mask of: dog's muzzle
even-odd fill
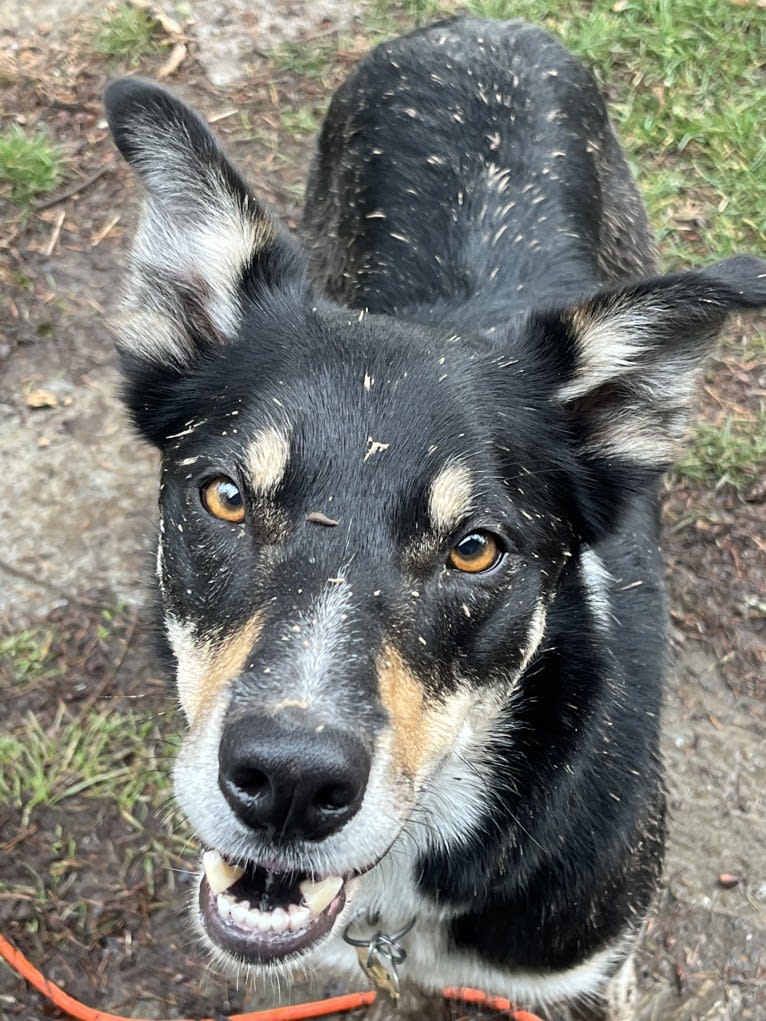
[[[273,714],[260,711],[234,715],[224,723],[218,753],[218,785],[232,813],[253,834],[253,846],[270,847],[269,858],[256,856],[254,860],[234,861],[211,849],[203,857],[204,874],[199,889],[199,911],[206,933],[217,946],[250,964],[266,964],[304,953],[328,934],[345,904],[348,876],[289,871],[290,851],[299,844],[311,860],[310,846],[338,833],[357,812],[363,801],[370,770],[370,755],[356,736],[317,719],[305,711],[290,708]]]

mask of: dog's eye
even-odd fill
[[[202,503],[206,510],[215,517],[228,522],[237,523],[243,521],[245,514],[244,500],[238,487],[229,477],[220,476],[205,484],[200,491]]]
[[[477,531],[466,536],[452,548],[449,555],[449,565],[458,570],[469,573],[479,573],[487,571],[497,565],[504,555],[498,539],[489,532]]]

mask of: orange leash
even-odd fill
[[[443,991],[444,998],[483,1006],[491,1010],[502,1012],[509,1012],[511,1021],[542,1021],[539,1016],[525,1010],[514,1008],[508,999],[497,996],[492,996],[481,991],[467,987],[446,987]]]
[[[94,1009],[73,998],[34,967],[22,953],[0,934],[0,955],[12,968],[51,1002],[77,1021],[148,1021],[148,1019],[133,1019]],[[300,1021],[349,1011],[370,1005],[377,998],[374,990],[335,997],[322,1001],[316,1001],[293,1006],[276,1008],[230,1016],[228,1021]],[[450,987],[442,990],[445,998],[484,1006],[491,1010],[509,1012],[510,1021],[542,1021],[538,1016],[526,1011],[514,1009],[509,1000],[501,997],[490,996],[478,990],[462,987]],[[213,1019],[174,1019],[174,1021],[213,1021]]]

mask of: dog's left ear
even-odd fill
[[[126,366],[139,367],[143,373],[186,372],[204,354],[235,337],[242,312],[241,299],[248,289],[274,286],[296,269],[296,249],[250,192],[201,118],[167,90],[142,79],[124,78],[110,83],[104,97],[109,125],[117,147],[145,185],[145,200],[131,255],[131,266],[119,328],[118,347]]]
[[[740,255],[718,263],[701,272],[680,273],[652,279],[597,296],[569,310],[545,318],[562,342],[568,376],[556,393],[569,422],[598,506],[596,514],[608,528],[623,490],[641,488],[673,463],[689,422],[699,373],[729,315],[738,311],[766,307],[766,261]]]

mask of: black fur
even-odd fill
[[[375,656],[391,640],[435,704],[460,689],[498,686],[519,671],[537,606],[547,606],[546,631],[498,715],[486,757],[491,759],[484,819],[444,852],[436,840],[421,849],[412,878],[426,900],[455,907],[450,946],[512,971],[564,971],[639,929],[661,872],[665,804],[658,745],[666,618],[659,547],[658,485],[689,411],[691,383],[730,312],[766,305],[766,263],[743,257],[694,273],[657,276],[654,248],[644,210],[592,75],[550,35],[529,25],[464,19],[426,28],[379,47],[365,58],[332,100],[311,172],[305,218],[309,256],[277,229],[230,166],[202,122],[177,100],[148,83],[115,83],[106,96],[115,141],[146,182],[161,219],[183,208],[191,224],[205,218],[205,186],[227,193],[238,216],[272,226],[267,239],[236,271],[236,328],[214,325],[204,268],[171,266],[154,293],[155,307],[181,324],[184,348],[170,357],[134,341],[121,344],[127,401],[139,430],[164,452],[165,611],[211,641],[262,611],[265,629],[249,665],[231,680],[235,707],[257,704],[290,683],[292,650],[284,631],[342,566],[352,589],[348,657],[332,678],[341,707],[331,725],[355,731],[369,750],[388,722],[376,689]],[[449,536],[432,537],[427,492],[437,470],[455,460],[477,471],[474,507]],[[275,417],[289,421],[291,444],[288,470],[268,500],[251,489],[245,465],[248,439]],[[499,569],[475,577],[444,572],[450,547],[476,528],[496,532],[507,555]],[[251,524],[241,532],[205,513],[199,487],[221,473],[241,486]],[[151,184],[163,167],[162,129],[175,137],[176,160],[166,194]],[[595,594],[582,563],[594,553],[606,572]],[[141,254],[135,272],[141,288],[163,273]],[[318,510],[340,520],[336,528],[316,528],[305,517]],[[373,470],[363,456],[368,439],[386,442]],[[145,124],[159,126],[150,145],[140,143]]]

